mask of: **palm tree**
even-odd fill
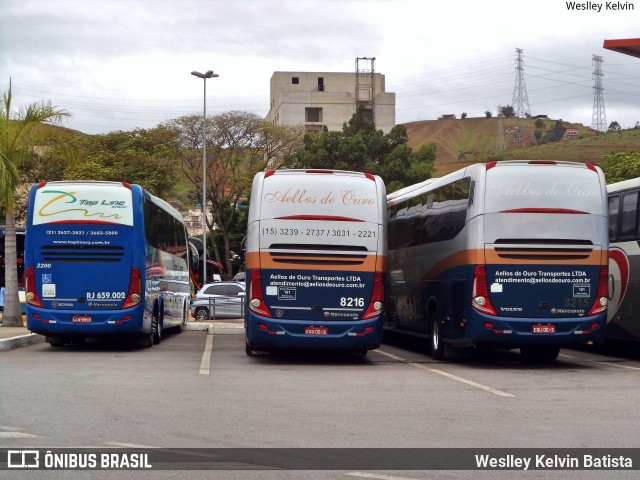
[[[19,165],[34,155],[34,147],[41,145],[50,137],[55,137],[57,133],[42,127],[46,123],[57,123],[70,114],[63,110],[58,110],[48,102],[33,103],[13,114],[11,110],[11,101],[12,97],[10,80],[8,92],[4,94],[2,106],[0,112],[0,206],[4,206],[6,213],[5,242],[5,303],[3,315],[3,324],[7,326],[22,326],[22,319],[18,296],[17,257],[15,226],[15,207],[14,200],[17,189],[20,185]]]

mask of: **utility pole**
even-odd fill
[[[506,149],[504,131],[502,120],[502,107],[498,105],[498,115],[496,145],[496,154]]]

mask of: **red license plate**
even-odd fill
[[[72,316],[72,322],[75,323],[91,323],[93,318],[89,315],[74,315],[76,316]]]
[[[328,335],[328,327],[305,327],[304,331],[305,335],[325,336]]]
[[[532,328],[532,333],[535,334],[555,334],[556,332],[556,325],[533,325]]]

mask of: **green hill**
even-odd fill
[[[563,139],[559,141],[538,145],[535,132],[539,131],[541,141],[551,132],[557,120],[542,118],[543,128],[537,128],[535,119],[502,118],[502,124],[505,146],[505,150],[497,151],[498,129],[498,118],[467,118],[466,119],[430,120],[404,124],[408,132],[409,144],[414,149],[431,142],[436,143],[436,175],[440,176],[473,163],[494,160],[519,159],[542,159],[575,161],[598,164],[604,155],[612,152],[629,151],[640,151],[640,128],[600,134],[583,125],[561,122],[564,128],[577,130],[579,137]]]

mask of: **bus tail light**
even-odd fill
[[[479,265],[475,267],[474,274],[472,292],[472,307],[477,310],[483,313],[496,316],[497,314],[490,301],[487,287],[486,268],[484,265]]]
[[[366,311],[362,317],[363,320],[374,318],[382,313],[383,303],[383,274],[380,272],[376,272],[374,277],[374,281],[371,299],[370,303]]]
[[[272,316],[264,301],[260,269],[253,269],[250,274],[249,295],[249,301],[248,305],[250,310],[255,313],[262,316],[271,318]]]
[[[588,314],[591,316],[600,314],[606,311],[608,302],[608,266],[601,266],[600,271],[598,287],[596,299]]]
[[[25,299],[28,304],[36,307],[43,308],[43,305],[37,294],[35,280],[35,274],[34,267],[28,267],[27,269],[25,281]]]
[[[132,268],[131,271],[129,288],[127,296],[123,304],[122,303],[121,309],[124,309],[133,307],[140,303],[142,296],[142,285],[140,271],[138,268]]]

